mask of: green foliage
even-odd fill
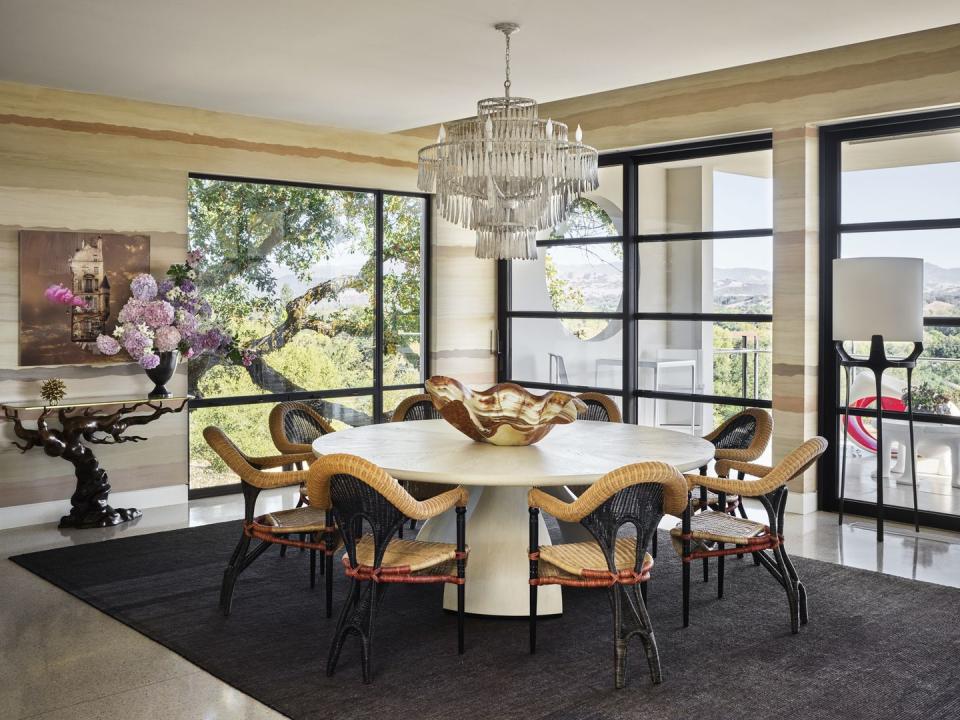
[[[221,365],[207,357],[189,361],[190,392],[207,397],[251,395],[294,389],[319,390],[372,386],[375,358],[374,335],[376,266],[375,245],[376,206],[374,194],[293,186],[192,179],[190,183],[189,246],[204,253],[196,283],[221,324],[237,339],[239,347],[256,349],[262,354],[250,369]],[[385,355],[383,359],[384,384],[402,384],[420,381],[421,246],[423,202],[420,198],[384,195],[383,293]],[[257,455],[275,452],[265,423],[271,403],[241,407],[207,408],[192,414],[191,443],[192,463],[214,475],[226,470],[199,435],[205,424],[218,424],[244,449]],[[373,407],[368,397],[337,399],[336,406],[357,411],[369,419]]]

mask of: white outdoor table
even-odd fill
[[[442,419],[369,425],[323,435],[312,443],[315,454],[350,453],[377,464],[399,480],[465,485],[471,493],[466,516],[466,540],[470,548],[466,586],[466,611],[475,614],[501,616],[527,616],[529,565],[527,554],[529,538],[528,489],[533,486],[548,487],[592,484],[606,473],[621,466],[642,461],[663,461],[685,472],[706,465],[714,456],[714,445],[700,438],[674,431],[616,423],[581,421],[556,427],[536,445],[521,447],[502,447],[472,441]],[[451,511],[425,523],[417,538],[440,542],[455,542],[455,514]],[[541,586],[538,607],[539,615],[558,615],[562,610],[560,586]],[[445,590],[444,607],[456,609],[456,593],[450,585]],[[549,535],[541,517],[540,544],[549,544]]]

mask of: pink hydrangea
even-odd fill
[[[132,295],[135,299],[147,301],[153,300],[156,296],[158,291],[158,286],[156,281],[150,274],[138,274],[131,282],[130,286]]]
[[[96,343],[97,347],[100,352],[105,355],[116,355],[120,350],[120,344],[112,337],[103,334],[97,336]]]
[[[139,360],[139,363],[144,369],[149,370],[156,368],[159,364],[160,360],[159,356],[153,353],[144,353]]]
[[[174,307],[169,303],[162,300],[156,300],[147,303],[144,305],[142,317],[144,322],[151,328],[158,328],[172,324],[174,319]]]
[[[171,352],[176,350],[181,340],[181,335],[177,328],[171,325],[167,325],[157,329],[154,338],[154,344],[157,352]]]
[[[147,302],[139,299],[131,298],[120,310],[118,316],[118,321],[121,325],[130,323],[135,324],[142,322]]]

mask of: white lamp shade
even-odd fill
[[[869,341],[873,335],[881,335],[885,341],[900,342],[923,342],[923,260],[919,258],[865,257],[833,260],[833,339],[839,341]]]

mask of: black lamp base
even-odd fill
[[[907,405],[910,443],[915,528],[919,533],[919,522],[914,431],[914,421],[912,395],[912,373],[916,366],[916,361],[924,349],[922,343],[915,342],[913,349],[909,355],[900,359],[891,359],[886,356],[883,337],[879,335],[872,335],[869,356],[862,358],[851,356],[843,346],[842,341],[835,341],[835,346],[840,359],[840,365],[845,368],[846,391],[843,420],[844,433],[841,466],[841,478],[839,504],[839,523],[842,524],[844,508],[846,456],[850,397],[850,368],[859,367],[873,371],[876,386],[877,460],[877,542],[883,542],[884,509],[883,492],[883,469],[884,459],[882,421],[882,375],[888,369],[907,369]]]

